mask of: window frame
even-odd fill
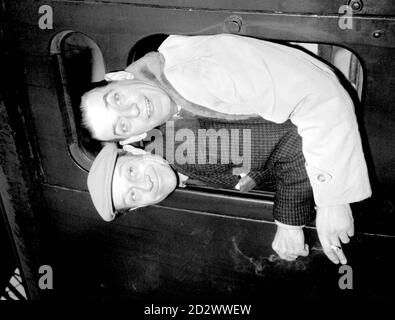
[[[103,80],[105,71],[105,64],[103,55],[98,45],[88,36],[80,32],[72,30],[68,30],[57,33],[51,41],[50,50],[50,55],[55,77],[56,88],[64,127],[64,131],[70,155],[74,162],[81,168],[88,172],[92,164],[93,160],[84,149],[80,142],[77,125],[74,115],[73,107],[69,91],[69,86],[66,74],[65,66],[62,55],[62,49],[64,41],[73,34],[77,34],[83,37],[89,42],[92,55],[94,59],[93,64],[98,64],[101,69],[92,82]]]

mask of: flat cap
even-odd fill
[[[112,182],[114,170],[118,154],[118,149],[116,143],[108,143],[100,152],[95,159],[92,165],[88,175],[87,183],[93,204],[100,215],[105,221],[112,221],[115,217],[115,212],[112,199]]]

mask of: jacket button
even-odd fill
[[[326,177],[322,174],[320,174],[317,176],[317,180],[320,182],[325,182],[326,181]]]

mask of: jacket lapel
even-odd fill
[[[199,105],[187,100],[180,95],[171,84],[166,77],[163,71],[165,62],[163,55],[158,52],[150,52],[142,58],[136,61],[124,70],[131,72],[134,76],[136,80],[140,80],[159,87],[169,94],[174,102],[183,109],[197,116],[224,120],[245,120],[250,118],[257,117],[257,115],[249,114],[251,115],[237,115],[218,112],[206,107]]]

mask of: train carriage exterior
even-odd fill
[[[124,0],[65,1],[1,0],[1,30],[0,145],[1,211],[7,226],[29,298],[34,299],[91,299],[174,300],[191,299],[254,300],[261,296],[319,298],[387,298],[393,296],[395,265],[390,253],[395,245],[395,113],[393,109],[395,74],[395,4],[391,1],[305,0],[301,1],[275,0],[260,1]],[[323,254],[313,223],[305,231],[310,250],[310,256],[291,262],[281,261],[270,247],[276,228],[272,217],[273,193],[267,192],[241,194],[235,191],[205,187],[179,189],[159,205],[143,208],[109,223],[103,222],[93,207],[86,186],[87,174],[101,143],[93,141],[82,127],[78,108],[81,94],[89,88],[90,83],[101,79],[103,72],[122,69],[142,55],[157,48],[158,43],[170,34],[196,35],[232,33],[269,40],[314,46],[316,55],[334,65],[338,51],[351,58],[341,71],[355,92],[356,109],[373,189],[373,198],[352,206],[357,233],[345,249],[353,272],[354,290],[343,290],[339,285],[339,266],[331,264]],[[53,289],[40,289],[40,265],[52,267],[54,279]],[[338,9],[348,6],[352,27],[340,26],[339,21],[346,12]],[[42,19],[50,11],[53,22]]]

